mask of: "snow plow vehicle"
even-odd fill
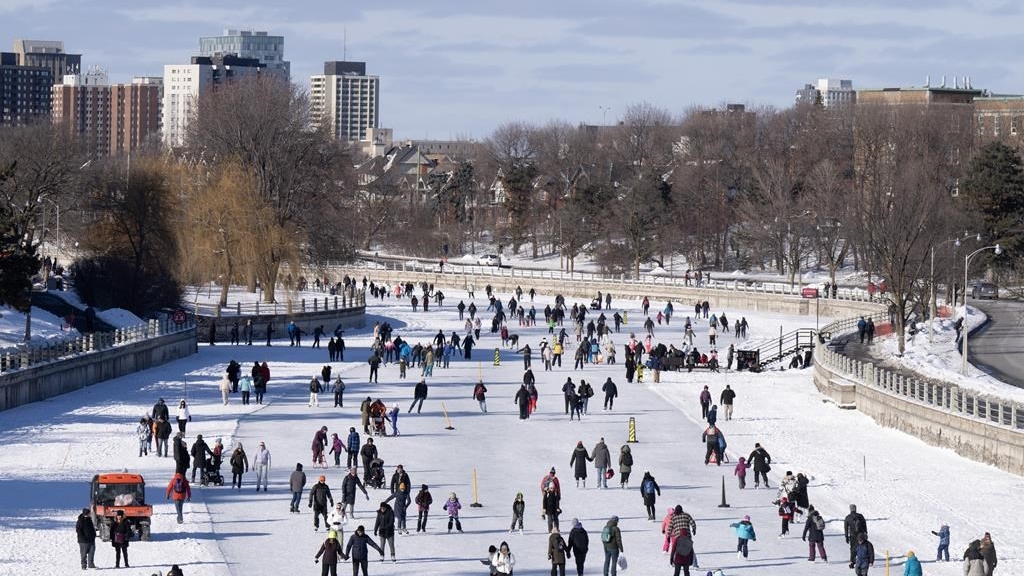
[[[145,480],[140,474],[123,473],[105,473],[95,475],[90,484],[90,507],[93,523],[102,541],[107,542],[111,540],[111,530],[117,511],[123,511],[125,517],[131,524],[133,534],[141,541],[150,541],[152,506],[146,503],[145,494]]]

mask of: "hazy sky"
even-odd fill
[[[99,65],[109,70],[112,81],[128,81],[132,75],[161,75],[164,64],[185,63],[198,51],[198,37],[219,34],[226,28],[264,30],[284,36],[294,82],[307,87],[310,75],[321,72],[323,60],[343,60],[343,38],[347,29],[347,59],[366,61],[368,73],[381,76],[381,124],[401,138],[486,138],[496,126],[512,119],[540,123],[553,119],[590,123],[613,122],[628,105],[645,100],[679,115],[692,105],[716,106],[729,101],[789,107],[797,89],[821,76],[852,79],[855,87],[923,85],[927,74],[936,86],[942,76],[971,76],[973,86],[1001,92],[1024,92],[1024,68],[1017,64],[1024,45],[1022,3],[1017,0],[467,0],[390,0],[385,2],[233,0],[207,2],[167,0],[0,0],[0,49],[9,50],[15,38],[64,40],[67,51],[83,53],[83,67]]]

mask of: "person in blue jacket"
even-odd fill
[[[729,524],[734,529],[738,539],[737,546],[737,558],[747,559],[748,555],[748,543],[751,541],[756,541],[756,534],[751,522],[748,514],[740,522]]]
[[[903,576],[922,576],[923,574],[921,564],[913,551],[908,551],[906,555],[907,559],[904,565],[904,569]]]
[[[938,531],[932,531],[932,534],[939,537],[936,559],[938,561],[949,561],[949,554],[950,530],[947,524],[943,523]]]

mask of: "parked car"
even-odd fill
[[[998,299],[998,287],[995,283],[987,282],[978,282],[974,284],[972,291],[972,299]]]
[[[498,255],[492,254],[488,254],[483,256],[478,259],[478,264],[484,266],[494,266],[501,267],[501,257]]]

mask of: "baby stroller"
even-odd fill
[[[369,409],[371,425],[371,432],[373,436],[387,436],[386,426],[387,414],[387,408],[381,400],[377,400],[371,404]]]
[[[382,459],[376,458],[370,461],[370,469],[368,477],[368,486],[371,488],[380,489],[384,488],[385,482],[384,463]]]
[[[214,455],[206,461],[205,469],[201,471],[201,485],[205,485],[223,486],[224,478],[220,471],[222,459],[219,455]]]

